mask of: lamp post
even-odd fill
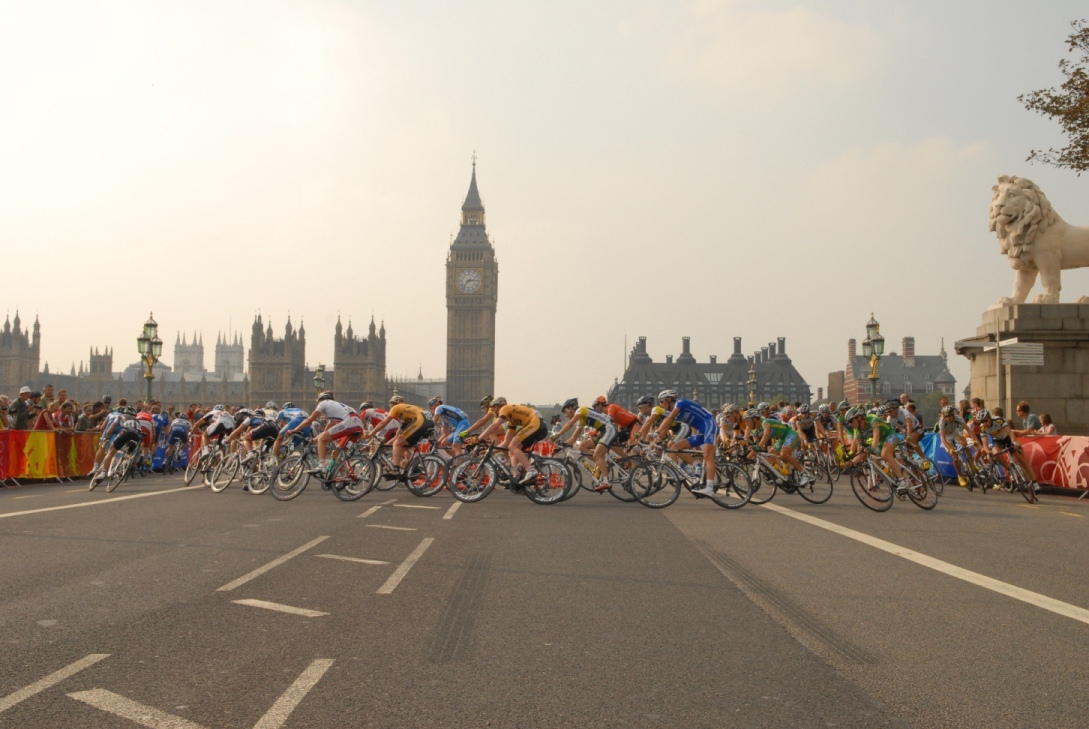
[[[138,350],[145,368],[144,376],[147,386],[147,402],[152,401],[152,382],[155,377],[153,368],[162,352],[162,341],[157,335],[158,323],[154,320],[153,313],[149,315],[149,319],[144,325],[141,335],[137,338]]]
[[[313,382],[315,388],[316,394],[319,394],[325,390],[325,376],[324,378],[325,370],[323,364],[319,364],[315,371]]]
[[[868,358],[870,369],[868,377],[871,383],[871,388],[875,404],[879,402],[878,387],[879,376],[877,370],[880,359],[884,352],[885,338],[880,333],[880,326],[871,311],[871,317],[866,326],[867,337],[862,343],[864,356]]]
[[[755,366],[754,362],[750,362],[750,366],[748,372],[748,377],[747,381],[749,398],[749,407],[751,408],[755,406],[755,402],[757,386],[757,380]]]

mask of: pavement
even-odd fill
[[[540,506],[501,490],[477,504],[460,504],[444,493],[422,500],[399,488],[343,504],[315,484],[287,504],[231,487],[219,495],[168,476],[126,482],[112,494],[86,491],[85,481],[0,490],[0,727],[538,727],[966,727],[1085,726],[1089,721],[1089,698],[1080,690],[1089,676],[1089,589],[1085,545],[1089,502],[1047,494],[1033,507],[1015,495],[969,493],[953,485],[931,513],[900,501],[882,515],[863,509],[842,479],[828,504],[812,505],[782,492],[767,506],[728,511],[686,494],[668,509],[654,510],[585,491],[562,505]]]

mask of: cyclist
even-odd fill
[[[968,485],[956,446],[958,442],[967,452],[968,444],[965,435],[966,424],[951,405],[947,405],[941,409],[939,421],[935,426],[943,447],[950,454],[957,477],[959,485],[963,487]]]
[[[605,413],[617,429],[617,437],[614,448],[618,448],[627,445],[634,445],[634,441],[630,439],[640,422],[639,416],[629,411],[618,404],[607,404]],[[606,398],[602,396],[596,399],[595,404],[606,402]]]
[[[187,413],[182,413],[170,422],[167,438],[167,447],[164,456],[164,462],[170,459],[175,448],[179,447],[186,448],[191,428]]]
[[[444,403],[441,397],[436,396],[430,399],[427,404],[432,413],[434,420],[442,427],[438,447],[448,446],[455,456],[460,455],[463,450],[461,434],[469,430],[470,423],[467,414],[458,408]]]
[[[479,404],[482,412],[482,416],[465,430],[461,431],[460,435],[463,439],[471,433],[476,431],[481,428],[486,428],[494,421],[495,417],[494,413],[491,407],[492,401],[492,395],[483,397]],[[489,438],[494,437],[489,434]],[[481,439],[487,441],[482,436]]]
[[[143,405],[136,414],[136,418],[139,422],[142,437],[141,448],[142,458],[151,459],[151,451],[155,442],[155,423],[152,415],[147,405]]]
[[[979,424],[980,433],[989,436],[992,444],[991,453],[997,456],[1005,449],[1011,449],[1015,460],[1020,465],[1030,481],[1030,486],[1035,492],[1040,490],[1033,471],[1020,445],[1017,441],[1008,422],[1002,417],[993,416],[987,409],[980,409],[975,414],[975,419]]]
[[[638,438],[642,433],[642,426],[650,416],[652,412],[654,404],[654,399],[652,395],[647,395],[640,398],[637,402],[637,414],[641,425],[640,430],[635,434]]]
[[[579,451],[593,458],[596,465],[594,492],[601,492],[610,488],[606,455],[608,450],[616,443],[618,435],[616,427],[605,413],[606,401],[604,397],[598,397],[591,407],[579,407],[577,398],[571,398],[562,403],[561,412],[567,420],[556,433],[551,436],[552,440],[559,442],[565,433],[574,428],[573,434],[565,441],[566,446],[573,447],[580,434],[588,427],[598,432],[592,440],[586,439],[577,446]]]
[[[356,442],[362,435],[364,430],[362,421],[355,410],[335,400],[333,392],[328,390],[319,394],[314,411],[300,423],[287,431],[286,435],[292,435],[311,426],[319,416],[324,416],[327,422],[325,430],[316,437],[318,464],[308,472],[321,475],[331,467],[331,461],[325,460],[329,442],[335,438],[339,442],[334,447],[338,450],[349,441]]]
[[[720,445],[724,448],[728,448],[744,438],[743,414],[737,405],[730,403],[722,404],[721,411],[717,420],[719,428],[719,437]]]
[[[313,435],[311,426],[303,428],[297,427],[308,418],[308,413],[291,402],[286,402],[283,408],[275,416],[274,421],[279,427],[278,434],[273,444],[272,453],[279,456],[283,441],[289,430],[295,432],[294,439],[294,446],[300,446],[304,438],[309,440]]]
[[[94,470],[98,471],[113,441],[119,432],[120,426],[124,418],[124,414],[120,412],[120,409],[109,412],[104,421],[99,447],[96,453],[96,457]]]
[[[668,413],[655,432],[657,438],[663,439],[673,422],[681,422],[690,426],[692,434],[674,441],[667,446],[671,450],[679,450],[685,448],[698,448],[702,451],[705,473],[705,485],[694,489],[692,493],[708,497],[715,493],[716,466],[714,456],[715,442],[720,431],[713,415],[697,403],[679,398],[676,390],[663,390],[658,397],[659,405]]]
[[[222,404],[216,404],[213,409],[199,418],[192,426],[194,432],[207,423],[204,440],[221,442],[235,428],[235,420]]]
[[[121,416],[117,432],[112,440],[107,454],[100,470],[92,477],[92,481],[100,479],[108,472],[116,453],[130,444],[138,445],[143,441],[144,433],[140,422],[136,417],[137,413],[134,408],[126,406],[118,409]]]
[[[279,433],[279,428],[275,420],[278,408],[275,402],[269,401],[263,409],[255,409],[255,417],[251,418],[250,429],[243,436],[243,443],[247,451],[251,451],[256,443],[261,443],[267,440],[275,440]]]
[[[380,408],[375,408],[371,401],[363,401],[360,405],[359,412],[365,428],[374,428],[386,418],[387,411]],[[399,429],[399,422],[390,422],[378,433],[378,437],[373,440],[371,448],[372,452],[382,443],[387,443],[394,438]]]
[[[896,490],[901,493],[909,489],[901,468],[894,456],[895,430],[883,417],[876,414],[867,415],[862,408],[857,407],[849,409],[845,416],[846,425],[852,442],[852,448],[857,454],[852,460],[852,464],[862,463],[866,456],[866,442],[868,434],[870,449],[881,456],[896,480]],[[881,410],[888,415],[892,415],[892,409],[882,405]]]
[[[405,466],[410,456],[409,449],[434,432],[434,423],[430,412],[405,402],[403,396],[395,395],[389,401],[390,409],[382,421],[365,433],[365,438],[370,438],[391,423],[396,422],[400,423],[400,428],[392,443],[392,462],[396,470],[383,474],[383,478],[394,479],[399,477],[398,470]]]
[[[494,422],[481,434],[481,439],[485,440],[505,425],[506,430],[501,446],[509,449],[511,463],[520,469],[514,476],[516,485],[533,478],[536,474],[525,453],[538,442],[548,435],[548,427],[535,409],[527,405],[509,404],[503,396],[492,399],[490,404],[494,415]]]
[[[775,452],[778,457],[789,465],[797,474],[797,482],[800,486],[804,486],[811,482],[811,478],[802,465],[793,454],[794,445],[799,439],[799,432],[793,428],[787,422],[762,415],[759,426],[762,434],[756,446],[759,449],[768,448],[769,453]],[[792,415],[792,407],[785,411],[787,415]]]

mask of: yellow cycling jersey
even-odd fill
[[[540,424],[540,419],[535,409],[524,405],[518,405],[508,404],[500,408],[499,417],[506,420],[510,429],[517,429],[532,425],[535,427]]]
[[[406,403],[399,403],[390,409],[388,415],[402,424],[402,426],[407,426],[416,423],[421,422],[425,417],[423,410],[416,406]]]

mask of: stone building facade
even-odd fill
[[[882,355],[878,365],[878,399],[890,399],[905,393],[916,399],[935,392],[941,392],[953,400],[956,392],[956,382],[948,367],[948,357],[943,343],[937,355],[917,355],[914,336],[903,337],[901,353],[892,352]],[[828,394],[831,400],[845,399],[852,403],[862,403],[873,399],[872,384],[869,378],[870,366],[867,357],[858,353],[856,340],[851,338],[848,342],[848,362],[844,371],[829,374]]]

